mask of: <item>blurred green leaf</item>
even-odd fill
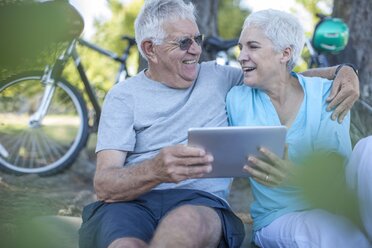
[[[52,63],[57,56],[65,49],[69,41],[81,34],[83,27],[83,20],[79,13],[71,6],[67,0],[58,0],[42,2],[38,2],[33,0],[25,0],[21,1],[0,1],[0,33],[1,37],[0,42],[0,68],[1,78],[23,71],[34,69],[43,69],[45,64]]]
[[[314,208],[320,208],[336,214],[342,215],[348,218],[358,225],[360,222],[358,200],[356,195],[347,185],[345,174],[345,161],[343,157],[336,153],[319,152],[311,155],[306,158],[301,166],[297,166],[294,178],[294,184],[302,190],[304,200],[308,202]]]

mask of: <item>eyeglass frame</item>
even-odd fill
[[[199,34],[192,37],[184,37],[177,39],[179,40],[167,41],[167,42],[178,46],[182,51],[188,51],[194,42],[199,46],[202,46],[202,44],[204,40],[204,36],[203,34]],[[161,40],[156,40],[155,43],[161,42]]]

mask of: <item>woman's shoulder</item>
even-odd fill
[[[243,84],[244,85],[237,85],[231,88],[231,89],[228,94],[228,95],[233,96],[245,95],[246,96],[248,94],[252,94],[254,89],[248,86]]]
[[[328,96],[330,92],[330,90],[332,86],[333,80],[325,79],[327,78],[315,77],[307,77],[300,74],[296,73],[298,79],[300,83],[303,87],[307,94],[315,94],[319,95],[319,94],[323,97]]]

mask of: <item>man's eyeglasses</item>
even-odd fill
[[[171,41],[171,43],[178,45],[181,50],[186,51],[190,48],[193,42],[193,40],[195,41],[197,45],[201,46],[202,42],[203,42],[204,36],[201,34],[193,37],[186,37],[181,39],[177,41]]]

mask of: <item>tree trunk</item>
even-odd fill
[[[332,15],[334,17],[342,18],[346,23],[348,23],[352,14],[352,8],[353,0],[334,0],[333,10]]]
[[[372,39],[371,33],[372,33],[372,0],[338,0],[334,2],[334,16],[342,18],[349,25],[350,33],[349,42],[345,50],[334,58],[334,62],[338,64],[344,62],[350,62],[357,65],[359,69],[359,76],[361,84],[361,95],[363,98],[372,100],[372,51],[371,47]]]
[[[199,29],[200,33],[205,35],[205,37],[210,36],[214,36],[218,35],[218,25],[217,21],[218,5],[218,0],[184,0],[185,2],[189,2],[191,1],[195,6],[197,13],[197,22]],[[200,61],[205,61],[209,60],[214,59],[214,54],[208,54],[205,50],[202,54]]]

